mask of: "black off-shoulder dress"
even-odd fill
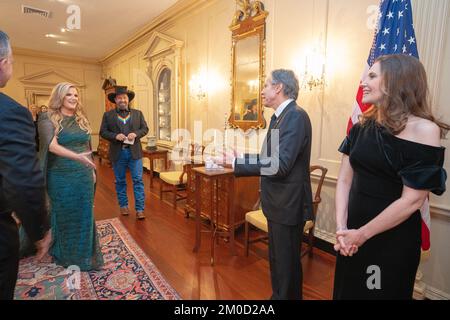
[[[373,219],[392,203],[400,198],[404,184],[413,189],[428,190],[440,196],[445,190],[446,173],[443,167],[445,148],[426,145],[399,138],[391,134],[387,129],[372,120],[363,126],[356,124],[341,145],[339,151],[348,155],[354,174],[349,196],[347,229],[358,229]],[[333,297],[337,299],[412,299],[415,278],[420,259],[421,237],[421,219],[419,209],[400,225],[375,236],[362,245],[353,257],[337,256]],[[380,272],[380,289],[371,289],[376,282],[373,277],[376,273],[372,266],[376,266]]]

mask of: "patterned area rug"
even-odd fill
[[[97,222],[98,231],[100,235],[100,242],[105,263],[103,270],[88,272],[77,272],[76,268],[64,268],[53,263],[50,255],[37,264],[34,258],[21,259],[15,294],[15,299],[20,300],[147,300],[180,300],[179,296],[163,277],[151,261],[138,246],[118,219],[111,219]]]

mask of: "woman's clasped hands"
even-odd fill
[[[361,229],[353,229],[349,230],[345,229],[341,229],[336,232],[336,243],[334,246],[335,251],[340,252],[341,255],[346,256],[352,256],[357,253],[359,248],[365,243],[367,239],[364,234],[363,230]]]

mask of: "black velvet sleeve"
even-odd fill
[[[440,195],[444,193],[446,189],[446,182],[447,174],[443,166],[445,149],[422,145],[422,146],[418,144],[417,146],[424,150],[416,150],[416,152],[409,152],[407,157],[404,156],[398,173],[402,180],[404,185],[417,190],[429,190],[435,194]]]
[[[356,123],[351,129],[349,133],[345,138],[338,149],[338,151],[344,154],[349,155],[352,147],[352,143],[354,143],[355,137],[356,136],[359,129],[360,124]]]

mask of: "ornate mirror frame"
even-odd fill
[[[263,108],[261,100],[261,92],[264,85],[265,77],[265,23],[268,12],[264,10],[263,3],[259,1],[247,0],[235,0],[241,8],[236,11],[230,29],[232,32],[232,53],[231,55],[232,67],[231,88],[232,86],[231,103],[231,108],[229,120],[230,127],[242,129],[244,132],[250,129],[254,129],[265,128],[266,124],[263,114]],[[247,107],[251,108],[255,99],[248,101],[243,100],[238,101],[237,61],[240,58],[236,49],[240,41],[247,40],[251,42],[250,37],[254,37],[258,40],[259,62],[258,74],[256,86],[256,96],[257,116],[256,120],[246,120],[240,119],[241,111]]]

